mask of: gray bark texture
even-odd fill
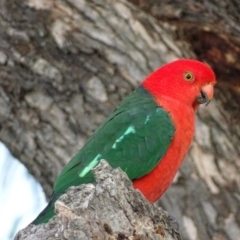
[[[72,187],[56,202],[55,207],[57,215],[47,223],[36,226],[31,224],[26,228],[20,231],[14,240],[32,240],[53,239],[60,240],[64,239],[73,240],[87,240],[91,239],[98,240],[106,239],[113,240],[127,239],[136,240],[180,240],[180,236],[172,227],[167,214],[160,208],[148,202],[140,192],[133,189],[132,183],[121,169],[112,169],[107,162],[102,160],[100,164],[94,169],[94,174],[96,181],[96,185],[90,184],[85,184],[78,187]]]
[[[154,1],[94,0],[0,0],[0,139],[42,185],[47,197],[51,194],[53,183],[64,166],[83,145],[86,140],[104,119],[128,93],[138,86],[141,80],[160,65],[178,58],[197,58],[210,64],[216,73],[218,81],[214,99],[210,105],[199,109],[196,120],[196,134],[189,153],[169,190],[157,203],[174,216],[180,224],[180,234],[184,240],[233,240],[240,239],[240,118],[240,66],[238,61],[240,54],[240,32],[239,25],[240,7],[236,0],[217,1],[203,0]]]

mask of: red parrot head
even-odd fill
[[[216,83],[215,75],[211,68],[207,65],[201,62],[195,60],[185,59],[180,59],[182,60],[177,60],[168,64],[164,65],[149,76],[143,81],[142,85],[153,95],[158,98],[164,97],[173,98],[196,109],[200,104],[204,103],[208,104],[213,97],[214,90],[213,88]]]

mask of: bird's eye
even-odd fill
[[[186,81],[193,81],[194,80],[194,76],[192,72],[186,72],[185,74],[184,72],[184,77]]]

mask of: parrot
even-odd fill
[[[116,168],[120,167],[127,175],[132,182],[134,188],[140,190],[147,200],[154,203],[161,197],[171,184],[180,166],[190,147],[195,131],[195,114],[197,107],[201,104],[208,104],[213,97],[216,78],[214,73],[210,66],[197,60],[189,59],[178,59],[162,66],[149,75],[130,95],[126,97],[112,113],[106,119],[86,142],[85,144],[73,158],[68,163],[57,178],[53,188],[53,193],[49,203],[46,207],[37,217],[32,223],[36,225],[48,222],[54,215],[54,205],[57,199],[66,192],[69,187],[95,182],[94,176],[91,170],[103,159],[107,161],[111,167]]]

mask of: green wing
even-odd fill
[[[69,163],[64,169],[56,181],[54,188],[54,192],[64,192],[69,186],[78,185],[85,183],[94,182],[94,178],[91,169],[97,165],[101,159],[106,159],[113,168],[120,167],[125,171],[130,179],[134,179],[139,178],[148,173],[154,168],[165,153],[169,146],[174,133],[175,129],[168,113],[157,105],[150,94],[140,87],[121,103],[121,104],[98,129],[87,142],[85,145]]]
[[[162,108],[156,104],[152,96],[142,87],[140,87],[124,100],[119,106],[106,120],[98,129],[86,143],[84,147],[76,154],[63,170],[57,179],[54,188],[54,193],[53,198],[55,203],[56,197],[65,192],[68,187],[75,186],[85,183],[90,183],[94,182],[94,177],[91,169],[97,165],[101,159],[106,159],[113,168],[119,167],[126,172],[129,178],[133,180],[142,177],[151,171],[158,163],[166,152],[171,142],[175,129],[169,114]],[[33,222],[36,224],[40,222]]]

